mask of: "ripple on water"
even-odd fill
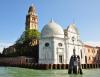
[[[7,68],[5,67],[0,67],[0,77],[13,77],[9,75],[7,71]]]
[[[68,75],[67,72],[69,71],[65,70],[41,70],[27,69],[23,68],[11,67],[5,67],[7,68],[3,67],[0,67],[0,77],[100,77],[100,71],[99,73],[100,69],[95,69],[87,70],[83,70],[83,73],[85,74],[81,75]]]

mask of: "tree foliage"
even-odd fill
[[[39,39],[40,35],[40,33],[36,30],[32,29],[30,30],[31,29],[25,31],[25,40],[30,39]]]
[[[36,31],[38,30],[31,29],[27,29],[29,30],[25,30],[21,36],[16,42],[17,44],[20,43],[21,44],[27,41],[28,40],[35,39],[39,39],[40,35],[40,32]]]

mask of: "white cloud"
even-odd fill
[[[2,52],[4,48],[6,48],[14,44],[12,43],[0,42],[0,52]]]

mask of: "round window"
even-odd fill
[[[58,43],[59,46],[62,46],[62,43]]]
[[[45,46],[48,47],[49,45],[49,43],[45,43]]]

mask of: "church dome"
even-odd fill
[[[41,32],[41,36],[42,38],[47,37],[57,37],[64,38],[64,32],[61,26],[52,20],[46,25],[45,25]]]

